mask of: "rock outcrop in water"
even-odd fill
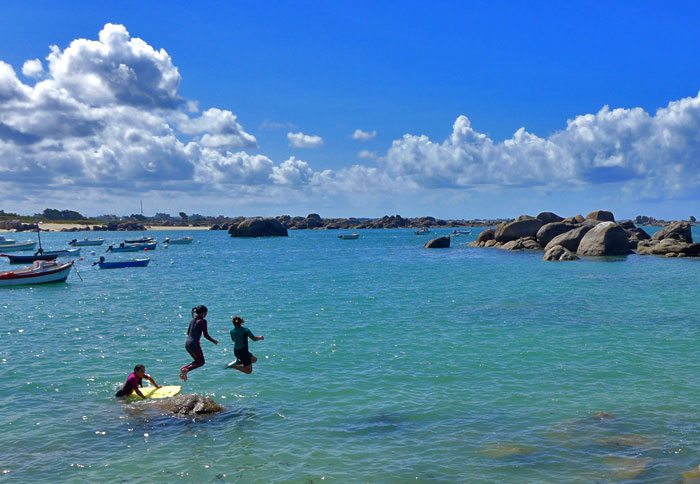
[[[450,248],[450,240],[451,240],[449,236],[444,236],[433,239],[428,242],[424,244],[424,248]]]
[[[194,394],[181,394],[173,397],[162,399],[156,399],[146,400],[145,402],[166,412],[182,416],[190,416],[203,415],[217,413],[223,410],[221,406],[208,397],[204,397]]]
[[[268,218],[256,217],[243,220],[243,221],[230,227],[228,232],[231,237],[255,237],[288,236],[287,229],[277,220],[273,218]]]
[[[577,250],[578,256],[614,256],[627,255],[632,252],[629,248],[629,243],[626,232],[621,226],[612,221],[606,221],[598,224],[586,233],[582,239]]]
[[[598,210],[588,214],[585,218],[581,215],[567,218],[563,218],[551,212],[542,212],[536,217],[522,215],[512,221],[502,222],[495,230],[489,229],[479,234],[476,240],[468,244],[471,247],[496,248],[504,250],[546,250],[544,260],[575,260],[576,254],[580,256],[622,256],[632,253],[635,249],[639,255],[656,255],[668,257],[700,257],[700,243],[693,243],[690,222],[681,221],[669,224],[652,236],[629,220],[616,221],[612,211]],[[550,250],[558,246],[562,247],[555,250]]]
[[[564,247],[560,245],[556,245],[546,250],[542,260],[553,261],[561,261],[578,260],[579,258],[575,254]]]

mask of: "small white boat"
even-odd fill
[[[430,233],[431,231],[429,228],[424,226],[425,227],[421,227],[419,230],[415,231],[416,236],[417,235],[421,235]]]
[[[191,244],[193,241],[193,237],[188,236],[184,236],[175,239],[171,239],[167,238],[164,241],[165,244],[173,245],[174,244]]]
[[[3,247],[8,245],[12,245],[17,243],[16,240],[3,237],[4,236],[0,236],[0,247]]]
[[[28,241],[24,241],[26,242],[21,242],[8,245],[2,245],[2,252],[18,251],[22,251],[31,250],[36,246],[36,242]]]
[[[471,230],[454,230],[452,234],[450,235],[454,236],[465,235],[469,235],[471,234]]]
[[[0,287],[20,285],[29,285],[59,282],[64,282],[67,278],[73,265],[73,261],[62,265],[52,261],[35,261],[33,266],[28,268],[5,272],[0,274]]]
[[[105,240],[104,238],[100,238],[92,240],[86,239],[80,240],[74,239],[67,244],[75,247],[86,246],[99,246],[103,244]]]
[[[351,234],[342,234],[338,236],[339,239],[348,240],[355,240],[359,238],[359,234],[357,233],[353,233]]]

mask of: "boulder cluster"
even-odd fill
[[[585,216],[579,215],[565,219],[551,212],[543,212],[534,217],[522,215],[512,221],[502,223],[495,229],[489,229],[479,234],[478,239],[468,245],[472,247],[491,247],[506,250],[545,250],[544,259],[553,261],[566,260],[576,260],[580,256],[623,256],[631,253],[635,250],[642,255],[652,254],[670,257],[700,256],[700,244],[693,244],[690,224],[684,221],[672,223],[652,236],[629,220],[616,222],[613,213],[599,209]]]
[[[231,237],[253,237],[288,236],[288,231],[278,220],[271,218],[254,217],[242,221],[237,224],[233,224],[229,227],[228,232]]]
[[[0,229],[7,230],[13,230],[18,232],[36,230],[38,225],[34,224],[29,224],[23,223],[19,220],[0,220]]]

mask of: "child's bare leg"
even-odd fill
[[[251,355],[252,359],[251,357],[251,361],[252,363],[256,363],[257,361],[257,357],[255,355]]]
[[[187,370],[185,367],[181,367],[180,372],[180,379],[184,381],[187,381]]]

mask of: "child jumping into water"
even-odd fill
[[[185,346],[189,354],[193,357],[194,361],[188,365],[181,367],[180,372],[180,377],[183,381],[187,381],[187,373],[204,365],[205,361],[203,353],[201,348],[200,341],[202,334],[207,339],[216,345],[219,342],[208,335],[207,328],[207,322],[205,318],[207,314],[207,308],[203,305],[199,305],[191,310],[192,317],[187,332],[188,337]]]
[[[265,340],[263,335],[256,337],[249,329],[243,326],[244,320],[238,316],[234,316],[232,320],[234,327],[230,332],[231,338],[234,343],[234,353],[237,359],[236,364],[231,367],[249,375],[253,371],[252,364],[257,362],[257,358],[249,352],[248,345],[248,337],[254,341]]]
[[[149,375],[145,373],[145,369],[144,365],[139,364],[134,367],[133,373],[129,375],[124,386],[114,395],[120,398],[128,396],[134,392],[142,398],[146,398],[141,392],[139,388],[142,386],[142,379],[145,378],[157,389],[162,387],[157,385],[153,378]]]

